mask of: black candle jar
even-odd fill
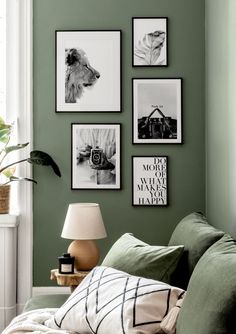
[[[74,264],[75,258],[70,256],[70,253],[64,253],[63,256],[59,257],[58,256],[59,264],[59,273],[62,274],[73,274],[74,272]]]

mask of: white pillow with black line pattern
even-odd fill
[[[112,268],[102,266],[94,268],[74,291],[68,299],[45,324],[52,329],[62,329],[69,330],[81,333],[106,334],[110,334],[111,330],[117,334],[136,334],[141,332],[142,334],[163,333],[160,327],[162,319],[166,316],[170,309],[175,306],[179,299],[183,297],[184,290],[174,287],[162,282],[130,275],[126,273]]]

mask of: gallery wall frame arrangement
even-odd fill
[[[71,169],[71,189],[121,189],[121,123],[71,123]]]
[[[156,67],[161,66],[168,66],[168,17],[132,17],[132,63],[133,67],[139,66],[143,66],[147,67],[152,66]]]
[[[133,117],[133,144],[182,144],[182,78],[132,78],[132,95]]]
[[[55,100],[56,112],[95,112],[121,112],[122,99],[121,78],[121,30],[55,30],[55,44],[56,54],[55,65],[56,81],[56,89]]]
[[[167,182],[168,164],[168,156],[132,156],[132,206],[168,206],[168,186]]]

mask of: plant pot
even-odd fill
[[[0,186],[0,214],[5,214],[9,213],[9,209],[10,195],[10,185],[6,185],[4,186]]]

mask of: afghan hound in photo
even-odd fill
[[[74,48],[70,49],[65,49],[65,62],[66,66],[65,83],[65,103],[76,103],[82,96],[85,87],[92,87],[100,77],[100,73],[91,66],[87,57],[85,53],[82,49],[77,49]]]

